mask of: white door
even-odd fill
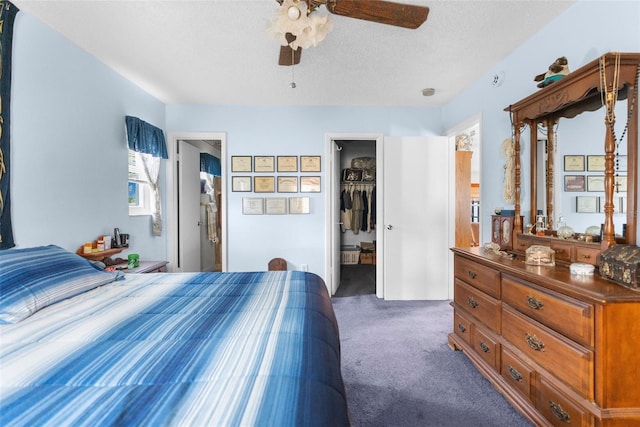
[[[440,300],[449,299],[448,266],[448,202],[449,151],[446,137],[389,137],[384,139],[384,198],[383,203],[384,225],[384,298],[391,300]]]
[[[179,140],[179,149],[178,174],[179,178],[178,199],[179,229],[178,234],[179,262],[180,272],[201,272],[200,219],[200,179],[199,175],[200,165],[200,150],[186,141]]]

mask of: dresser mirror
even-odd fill
[[[603,227],[602,249],[617,243],[636,244],[637,229],[638,119],[637,90],[640,54],[608,53],[579,68],[569,75],[504,109],[511,114],[516,150],[515,169],[515,230],[523,229],[520,223],[522,183],[529,184],[529,217],[525,218],[525,223],[535,224],[538,210],[547,216],[549,230],[556,230],[558,214],[563,216],[567,225],[576,224],[575,231],[581,233],[582,220],[577,219],[582,215],[595,225]],[[592,120],[602,124],[602,131],[594,136]],[[529,177],[521,175],[523,161],[528,163]],[[624,207],[620,206],[620,197],[624,197]],[[585,129],[591,130],[590,134],[580,134]],[[622,184],[626,185],[626,192],[620,191]],[[588,191],[587,184],[592,184],[592,191]],[[621,208],[624,213],[613,213]],[[565,169],[565,155],[568,162]],[[622,237],[623,223],[625,232]],[[583,126],[588,121],[590,126]]]

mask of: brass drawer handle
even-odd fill
[[[474,299],[472,297],[468,297],[468,305],[472,308],[474,309],[477,308],[478,304],[478,302]]]
[[[538,300],[533,296],[527,296],[527,305],[531,308],[537,310],[542,310],[544,305],[542,301]]]
[[[587,254],[583,254],[582,257],[584,259],[590,259],[591,257],[591,256]]]
[[[468,274],[471,279],[475,279],[477,275],[475,272],[469,270],[468,273]]]
[[[522,376],[518,371],[518,370],[513,367],[514,366],[509,365],[508,368],[509,375],[516,381],[521,382],[523,381],[523,377]]]
[[[490,349],[484,342],[480,341],[479,345],[482,351],[486,353],[489,353]]]
[[[565,252],[563,249],[555,249],[555,253],[557,254],[561,254]]]
[[[466,327],[464,325],[459,323],[458,325],[458,329],[463,333],[467,332],[466,331]]]
[[[531,348],[536,351],[544,351],[544,343],[540,340],[534,335],[529,335],[531,334],[526,333],[526,341],[530,348]]]
[[[561,421],[565,423],[569,423],[571,422],[571,418],[569,414],[565,411],[564,411],[560,405],[550,400],[549,402],[549,406],[553,415]]]

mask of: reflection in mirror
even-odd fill
[[[547,188],[552,188],[553,228],[557,230],[561,222],[579,233],[584,233],[588,227],[595,226],[599,228],[604,221],[604,184],[603,113],[601,109],[593,112],[585,112],[571,119],[561,119],[555,128],[554,151],[547,153],[547,139],[538,139],[537,186],[538,190],[536,196],[538,212],[547,216]],[[614,163],[614,174],[620,184],[614,192],[614,218],[615,233],[618,238],[622,238],[626,219],[626,188],[624,184],[626,177],[627,151],[626,138],[621,140],[625,133],[627,112],[626,101],[618,101],[616,108],[616,117],[626,119],[617,121],[615,128],[618,139],[616,147],[616,157]],[[578,212],[578,201],[584,197],[595,197],[596,207],[595,212]],[[547,186],[547,155],[553,156],[555,164],[552,187]]]

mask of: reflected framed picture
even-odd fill
[[[261,173],[269,173],[275,171],[275,160],[274,156],[254,156],[254,172]]]
[[[587,170],[590,171],[605,171],[605,156],[603,155],[588,155],[587,158]]]
[[[628,159],[627,155],[620,155],[615,157],[614,162],[614,170],[618,172],[627,172],[627,159]]]
[[[614,192],[627,192],[627,176],[615,176],[614,179]]]
[[[277,176],[277,191],[280,193],[298,193],[298,178],[295,176]]]
[[[582,192],[586,191],[586,184],[584,175],[564,175],[564,191],[569,192]]]
[[[277,156],[277,172],[297,172],[298,170],[297,156]]]
[[[614,212],[612,213],[625,213],[626,198],[624,197],[613,197]],[[598,212],[603,213],[605,212],[605,197],[599,197],[599,208]]]
[[[254,179],[254,193],[271,193],[275,192],[275,178],[272,176],[265,177],[255,176]]]
[[[321,187],[320,185],[321,181],[321,176],[300,176],[300,192],[321,192]]]
[[[300,172],[321,172],[321,156],[300,156]]]
[[[282,215],[287,213],[287,202],[286,198],[275,197],[273,198],[265,198],[265,211],[267,215]]]
[[[585,171],[584,155],[564,155],[564,171]]]
[[[598,213],[598,197],[594,196],[576,196],[576,213]]]
[[[604,179],[604,175],[588,175],[587,178],[587,191],[592,192],[604,192],[605,190]]]
[[[252,156],[231,156],[231,172],[252,172]]]
[[[264,214],[264,198],[256,198],[253,197],[249,198],[242,198],[242,213],[245,215],[260,215]]]
[[[251,192],[251,176],[232,176],[232,192]]]

